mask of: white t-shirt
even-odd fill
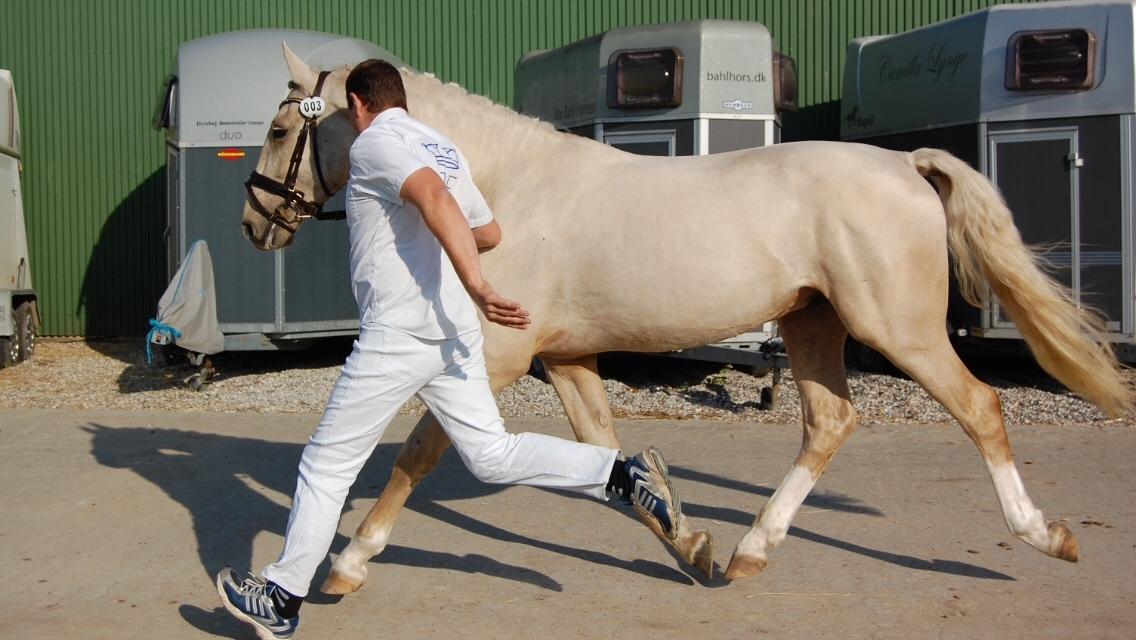
[[[353,291],[359,306],[361,325],[382,325],[422,338],[437,339],[454,337],[480,328],[475,305],[465,290],[437,238],[426,225],[417,207],[399,197],[405,179],[425,166],[437,172],[473,228],[488,224],[494,217],[472,179],[466,158],[446,136],[411,118],[404,109],[394,108],[383,111],[356,139],[350,148],[350,173],[346,197],[346,216],[350,237],[350,257]]]

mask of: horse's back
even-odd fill
[[[833,271],[851,268],[886,251],[895,239],[873,240],[879,230],[894,227],[896,210],[886,211],[890,204],[911,211],[909,192],[922,199],[924,212],[932,210],[934,195],[904,154],[863,145],[828,142],[804,142],[698,157],[672,158],[643,157],[607,149],[590,149],[595,159],[573,165],[579,170],[530,201],[527,211],[538,218],[518,246],[539,246],[541,251],[517,256],[518,266],[508,269],[550,292],[546,313],[557,317],[574,343],[596,337],[586,348],[634,348],[637,335],[648,339],[647,348],[690,346],[734,335],[801,304],[803,290],[826,291]],[[603,327],[590,327],[591,316],[602,308]]]

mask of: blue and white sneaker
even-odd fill
[[[681,504],[676,491],[668,475],[668,468],[660,452],[652,446],[626,461],[625,468],[630,477],[631,490],[630,501],[638,514],[650,528],[667,541],[674,542],[678,535],[678,523],[681,516]]]
[[[276,604],[279,599],[276,585],[251,574],[241,580],[235,571],[227,568],[218,573],[216,580],[217,591],[225,608],[238,619],[252,625],[261,640],[282,640],[292,637],[299,624],[299,617],[285,618],[277,613]]]

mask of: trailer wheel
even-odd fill
[[[0,368],[11,366],[18,362],[18,356],[19,352],[18,343],[14,335],[10,337],[0,337]]]
[[[34,354],[36,345],[37,333],[31,301],[23,301],[16,309],[14,315],[16,330],[15,340],[16,344],[18,362],[29,361]]]

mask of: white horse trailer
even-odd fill
[[[670,156],[703,155],[769,145],[780,141],[780,111],[796,109],[796,74],[794,60],[777,52],[768,29],[758,22],[703,20],[614,29],[556,49],[530,52],[521,58],[516,69],[516,110],[551,123],[560,129],[639,154]],[[772,322],[730,340],[674,354],[682,357],[766,367],[780,349],[769,342],[777,330]]]
[[[844,76],[841,138],[905,151],[926,146],[947,149],[990,177],[1003,192],[1025,241],[1043,246],[1053,274],[1071,289],[1079,303],[1102,311],[1109,336],[1124,359],[1136,359],[1136,318],[1133,271],[1134,152],[1136,148],[1136,74],[1133,39],[1136,1],[1105,0],[996,6],[898,35],[855,39],[849,46]],[[953,293],[948,327],[959,335],[996,339],[1018,339],[1022,337],[994,301],[978,312]]]
[[[21,186],[22,160],[19,116],[13,80],[9,71],[0,69],[0,368],[29,359],[33,355],[39,323],[37,296],[33,287],[28,252]]]
[[[403,65],[394,55],[371,43],[326,33],[290,30],[254,30],[223,33],[187,42],[179,47],[173,74],[169,77],[155,125],[166,129],[167,151],[168,275],[172,278],[194,241],[206,240],[214,266],[218,321],[225,338],[225,350],[279,349],[303,344],[313,339],[338,335],[354,335],[358,330],[358,310],[349,285],[347,228],[343,220],[312,222],[286,251],[258,252],[241,233],[240,220],[246,197],[244,183],[253,172],[270,123],[288,89],[289,76],[282,52],[282,42],[313,67],[329,70],[375,57]],[[344,209],[342,192],[324,205],[327,211]]]

